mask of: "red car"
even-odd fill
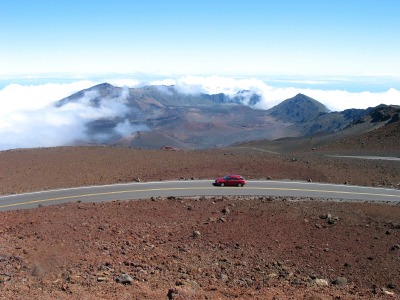
[[[240,187],[245,185],[246,183],[245,179],[240,175],[227,175],[223,177],[216,178],[213,184],[215,186],[222,186],[220,187],[227,186],[236,186]]]

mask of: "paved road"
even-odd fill
[[[353,156],[335,155],[326,155],[329,157],[350,158],[362,159],[373,160],[383,160],[396,161],[400,161],[400,158],[398,157],[391,157],[373,156]]]
[[[13,195],[0,197],[0,211],[32,208],[42,205],[49,205],[74,201],[97,202],[117,200],[125,200],[146,199],[159,196],[165,197],[170,196],[195,196],[234,195],[283,196],[304,197],[313,197],[333,199],[391,202],[394,203],[400,203],[400,190],[342,185],[310,183],[286,181],[249,181],[245,187],[216,187],[212,186],[212,181],[208,180],[195,180],[191,181],[168,181],[137,183],[132,183],[74,188]]]

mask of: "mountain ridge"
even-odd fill
[[[87,142],[92,143],[138,147],[154,149],[169,146],[179,147],[185,149],[196,149],[222,147],[253,140],[266,139],[270,140],[287,137],[294,137],[337,132],[359,123],[372,121],[379,122],[395,122],[399,115],[398,111],[392,106],[381,105],[375,108],[361,109],[350,109],[339,112],[332,112],[324,105],[318,101],[303,94],[298,94],[267,110],[255,109],[254,106],[261,101],[261,96],[251,91],[246,90],[240,91],[233,95],[228,95],[223,93],[213,94],[200,93],[192,94],[182,92],[174,86],[145,86],[134,88],[116,87],[108,83],[103,83],[81,91],[59,101],[55,106],[59,108],[72,103],[78,103],[89,106],[96,110],[109,109],[116,109],[113,113],[84,123]],[[75,142],[78,144],[86,142],[81,140]],[[174,145],[165,145],[166,141]],[[134,132],[144,132],[139,135]]]

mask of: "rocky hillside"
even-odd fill
[[[337,140],[322,147],[321,149],[339,152],[356,153],[365,152],[371,154],[378,154],[383,152],[389,155],[399,157],[400,155],[400,121],[396,120],[398,118],[398,114],[382,115],[382,109],[374,109],[371,114],[368,115],[357,123],[350,126],[338,135],[337,136]],[[385,107],[384,110],[393,110],[389,107]],[[383,116],[383,118],[377,118],[376,115]]]

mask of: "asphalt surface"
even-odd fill
[[[0,211],[35,208],[35,207],[62,203],[82,201],[83,202],[98,202],[118,200],[129,200],[148,199],[152,197],[187,196],[220,196],[224,195],[229,196],[239,195],[246,196],[279,196],[296,197],[338,199],[349,201],[362,201],[385,202],[389,203],[400,204],[400,190],[380,188],[364,187],[346,185],[324,184],[287,181],[248,181],[245,187],[214,187],[211,180],[189,180],[185,181],[138,182],[132,183],[84,187],[44,191],[31,193],[9,195],[0,197]]]
[[[391,157],[373,156],[353,156],[335,155],[326,155],[330,157],[348,158],[364,159],[371,160],[383,160],[396,161],[400,161],[400,158],[398,157]]]

